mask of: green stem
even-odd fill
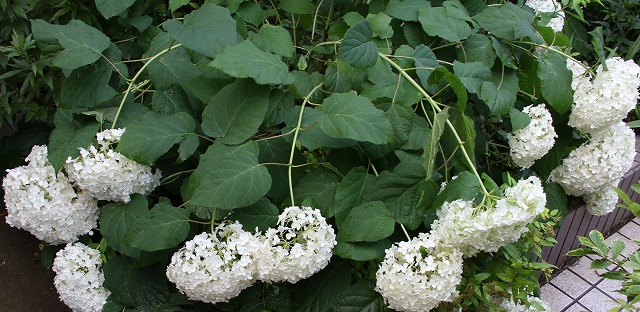
[[[181,44],[178,44],[161,51],[157,54],[148,60],[141,68],[131,80],[128,85],[127,89],[122,99],[114,118],[111,128],[115,128],[118,118],[129,94],[137,79],[147,67],[151,63],[157,59],[161,56],[170,51],[181,46]]]
[[[411,241],[411,237],[409,235],[406,229],[402,223],[399,223],[401,228],[403,231],[408,240]]]
[[[515,44],[519,43],[522,44],[526,44],[542,48],[553,52],[563,56],[564,57],[568,59],[570,59],[582,66],[588,71],[592,73],[591,69],[589,66],[585,65],[578,60],[573,57],[572,56],[561,51],[548,46],[525,41],[503,41],[510,45],[517,48],[523,49],[523,48]]]
[[[438,113],[442,110],[438,105],[426,91],[402,68],[382,53],[377,53],[383,60],[387,62],[409,81],[425,98],[436,111]],[[456,140],[459,144],[461,146],[461,150],[466,162],[468,163],[470,167],[472,172],[478,179],[483,192],[486,195],[490,193],[487,190],[484,185],[481,177],[477,171],[475,166],[470,157],[464,145],[464,141],[462,141],[458,133],[452,123],[447,118],[446,123],[453,134]]]
[[[303,117],[304,109],[305,105],[308,103],[309,99],[322,85],[322,83],[313,88],[305,97],[301,106],[300,111],[294,133],[294,135],[291,147],[290,155],[288,165],[288,180],[291,203],[292,206],[295,205],[294,200],[293,185],[292,178],[293,160],[296,147],[296,144]]]

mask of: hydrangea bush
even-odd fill
[[[553,227],[567,210],[568,196],[582,196],[593,214],[606,214],[615,204],[610,189],[630,167],[635,155],[635,135],[621,120],[637,103],[640,71],[635,63],[601,53],[597,64],[587,64],[573,48],[575,38],[563,34],[563,8],[553,1],[533,1],[522,5],[492,1],[361,0],[178,1],[151,4],[141,1],[95,2],[104,24],[97,28],[74,19],[63,25],[35,19],[30,24],[39,49],[50,56],[48,65],[64,73],[47,146],[35,146],[26,166],[10,170],[3,181],[8,224],[27,230],[48,244],[47,249],[71,242],[55,256],[56,286],[63,301],[76,311],[177,311],[352,311],[461,311],[542,311],[537,273],[549,277],[553,266],[540,261],[542,246],[553,245]]]

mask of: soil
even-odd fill
[[[0,310],[4,311],[19,312],[25,311],[34,312],[66,312],[71,310],[60,301],[53,283],[54,272],[46,268],[40,263],[39,241],[28,232],[11,227],[5,222],[6,210],[0,206]]]

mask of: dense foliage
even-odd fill
[[[560,12],[534,10],[535,6],[496,1],[352,0],[212,0],[201,2],[176,0],[62,1],[51,11],[37,1],[1,1],[0,21],[14,22],[12,40],[3,42],[1,66],[12,69],[1,76],[2,120],[14,125],[16,116],[43,121],[0,142],[25,156],[34,144],[47,144],[27,159],[30,164],[10,171],[3,183],[11,224],[31,231],[48,244],[43,252],[58,253],[53,267],[72,285],[92,284],[92,299],[75,296],[72,289],[58,290],[69,305],[104,306],[103,311],[209,311],[384,311],[390,308],[409,310],[493,310],[525,305],[541,310],[537,272],[549,276],[552,266],[538,261],[542,246],[553,245],[553,228],[567,208],[567,192],[594,202],[628,170],[627,159],[633,160],[632,140],[621,119],[637,101],[636,66],[606,54],[601,32],[574,27],[564,31],[550,27]],[[578,114],[577,103],[599,112],[587,99],[606,99],[614,109],[599,124]],[[75,205],[86,196],[94,212],[79,224],[72,218]],[[579,177],[572,166],[592,160],[594,149],[610,162],[589,164]],[[615,91],[624,77],[630,92],[602,93],[599,80]],[[99,251],[103,267],[95,264],[96,254],[82,254],[83,244]],[[63,238],[50,229],[74,229]],[[413,292],[415,301],[401,299]],[[588,124],[581,129],[572,119]],[[3,25],[0,34],[10,36]]]

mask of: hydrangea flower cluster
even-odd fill
[[[250,286],[258,279],[267,282],[287,281],[293,283],[317,273],[327,265],[332,255],[332,250],[336,243],[334,231],[317,209],[293,206],[288,208],[280,215],[277,228],[268,230],[264,235],[260,233],[254,235],[243,230],[240,223],[224,223],[215,228],[214,234],[202,233],[185,243],[185,246],[173,255],[166,272],[168,279],[174,283],[179,290],[191,299],[212,303],[225,302],[236,296],[244,289]]]
[[[223,223],[216,228],[214,234],[204,233],[197,235],[191,240],[186,242],[184,247],[174,254],[166,271],[166,275],[171,282],[175,283],[177,288],[191,299],[210,303],[225,302],[236,296],[244,289],[252,285],[255,280],[255,271],[254,260],[252,252],[257,248],[259,243],[256,237],[242,229],[242,225],[238,222],[231,224]]]
[[[589,213],[596,216],[602,216],[607,214],[613,211],[616,207],[618,200],[618,196],[616,192],[611,187],[607,187],[602,191],[585,195],[583,198],[586,203],[586,208]],[[614,184],[618,186],[618,183]]]
[[[55,273],[54,283],[61,300],[74,311],[85,312],[100,312],[111,292],[103,287],[104,276],[101,270],[102,262],[99,251],[89,247],[81,243],[68,244],[64,249],[57,252],[52,268]]]
[[[534,9],[537,13],[541,13],[556,14],[550,20],[547,24],[548,27],[552,28],[554,32],[559,32],[563,31],[565,14],[562,10],[562,5],[554,0],[527,0],[524,4]]]
[[[475,256],[480,251],[492,252],[507,244],[517,241],[528,229],[527,225],[534,220],[536,216],[544,210],[546,203],[546,196],[540,180],[536,177],[531,177],[520,181],[514,186],[506,189],[503,197],[496,202],[494,207],[484,207],[479,210],[474,207],[472,202],[460,200],[445,203],[437,212],[439,218],[433,222],[431,232],[442,244],[457,248],[467,257]]]
[[[517,130],[512,133],[508,134],[508,140],[510,148],[510,154],[515,164],[523,168],[528,168],[532,166],[535,161],[543,157],[553,146],[557,135],[552,124],[553,121],[550,113],[543,104],[535,106],[530,105],[524,108],[523,112],[527,114],[531,117],[531,122],[525,127]]]
[[[539,304],[543,308],[542,310],[537,307],[532,305],[528,306],[524,304],[519,303],[515,303],[512,299],[506,299],[501,302],[500,307],[504,308],[508,312],[539,312],[550,311],[550,309],[546,302],[537,297],[533,296],[528,296],[527,298],[528,302],[532,303],[534,302]]]
[[[463,259],[461,252],[456,249],[443,247],[437,239],[429,234],[422,233],[411,241],[397,243],[385,251],[385,257],[376,274],[376,289],[382,296],[391,309],[402,311],[428,311],[434,308],[442,301],[451,302],[458,294],[456,287],[461,281]]]
[[[70,179],[76,183],[80,188],[90,193],[99,200],[120,201],[127,203],[130,199],[131,194],[137,193],[146,195],[158,186],[161,174],[158,170],[153,174],[150,167],[136,162],[113,150],[111,146],[119,141],[125,129],[108,129],[97,134],[98,148],[92,145],[88,149],[80,148],[80,156],[74,159],[68,158],[66,162],[65,167]]]
[[[272,282],[287,281],[293,283],[310,276],[324,268],[329,262],[332,255],[332,250],[336,243],[336,238],[333,228],[326,221],[319,210],[306,207],[291,206],[285,209],[278,219],[278,226],[274,229],[270,227],[261,238],[261,247],[257,250],[256,265],[259,279],[266,282]]]
[[[614,184],[623,177],[626,172],[631,168],[635,154],[635,134],[628,126],[619,120],[618,123],[603,131],[598,132],[592,135],[590,141],[573,150],[563,161],[563,163],[551,172],[550,179],[562,185],[567,194],[577,196],[598,193]]]
[[[623,119],[629,111],[635,108],[638,98],[638,87],[640,87],[640,67],[631,60],[626,61],[618,57],[606,59],[607,71],[601,64],[596,70],[596,76],[591,82],[588,76],[582,76],[572,63],[567,67],[573,70],[575,83],[571,83],[574,90],[574,100],[568,124],[573,127],[585,133],[593,133],[604,130]]]
[[[96,226],[98,215],[97,201],[85,192],[77,192],[67,177],[61,172],[56,174],[54,168],[47,159],[47,146],[34,146],[26,159],[27,165],[8,170],[6,176],[3,180],[3,186],[5,193],[4,199],[8,214],[6,220],[9,225],[26,230],[41,240],[51,244],[69,243],[75,241],[78,237],[87,233]]]

